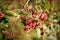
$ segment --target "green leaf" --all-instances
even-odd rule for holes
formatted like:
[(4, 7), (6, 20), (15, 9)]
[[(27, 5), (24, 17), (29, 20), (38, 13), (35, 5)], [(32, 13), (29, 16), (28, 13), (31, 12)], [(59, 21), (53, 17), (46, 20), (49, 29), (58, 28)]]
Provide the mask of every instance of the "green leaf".
[(46, 7), (44, 8), (49, 10), (50, 8), (50, 3), (48, 2), (46, 2), (44, 7)]
[(2, 40), (3, 36), (0, 32), (0, 40)]
[(16, 16), (17, 14), (15, 12), (8, 10), (6, 12), (7, 15), (12, 16)]

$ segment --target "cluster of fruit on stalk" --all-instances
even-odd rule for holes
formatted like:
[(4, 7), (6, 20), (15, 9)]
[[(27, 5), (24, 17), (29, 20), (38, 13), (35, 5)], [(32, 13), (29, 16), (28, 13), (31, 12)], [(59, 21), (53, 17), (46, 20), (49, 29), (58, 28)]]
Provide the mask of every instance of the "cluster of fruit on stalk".
[[(31, 14), (31, 16), (26, 20), (25, 24), (29, 26), (30, 27), (25, 27), (24, 30), (25, 31), (36, 29), (40, 26), (42, 26), (44, 21), (46, 21), (48, 19), (49, 11), (47, 10), (43, 11), (45, 10), (41, 9), (40, 12), (36, 11), (33, 10), (35, 9), (31, 6), (29, 9), (29, 5), (25, 5), (24, 8), (24, 9), (29, 11)], [(41, 30), (41, 34), (45, 33), (44, 32), (44, 28), (42, 27), (39, 29)], [(36, 18), (36, 19), (35, 20), (35, 18)]]

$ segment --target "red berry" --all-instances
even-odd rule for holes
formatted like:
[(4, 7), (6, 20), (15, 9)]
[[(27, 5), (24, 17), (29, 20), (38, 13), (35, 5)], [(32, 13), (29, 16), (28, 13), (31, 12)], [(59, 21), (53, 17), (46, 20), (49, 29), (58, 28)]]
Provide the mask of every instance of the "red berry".
[(14, 33), (12, 33), (11, 35), (12, 39), (14, 37)]
[(34, 14), (34, 12), (33, 8), (30, 8), (29, 11), (30, 13)]
[(35, 12), (35, 15), (38, 15), (38, 12)]
[(33, 14), (32, 13), (32, 17), (35, 17), (37, 15)]
[(34, 20), (31, 18), (29, 18), (26, 22), (27, 26), (28, 25)]
[(44, 17), (44, 13), (42, 13), (41, 16), (42, 19)]
[(44, 21), (44, 17), (41, 17), (40, 15), (39, 20)]
[(47, 10), (44, 12), (47, 14), (49, 14), (49, 11)]
[(36, 26), (32, 23), (31, 22), (29, 26), (32, 28), (34, 28)]
[(30, 23), (34, 23), (34, 22), (33, 18), (29, 17), (29, 18), (26, 22), (27, 25), (30, 25)]
[(44, 19), (44, 14), (43, 12), (39, 18), (42, 22)]
[(0, 18), (3, 18), (5, 15), (2, 13), (0, 13)]
[(36, 29), (36, 27), (33, 28)]
[(36, 12), (32, 14), (32, 17), (36, 17), (38, 14), (38, 12)]
[(42, 23), (38, 23), (37, 26), (40, 26), (41, 24)]
[(29, 18), (28, 20), (32, 21), (34, 19), (30, 17)]
[(24, 31), (28, 31), (30, 29), (25, 27), (24, 30)]
[(29, 25), (31, 23), (28, 21), (26, 21), (26, 24)]
[(28, 20), (30, 23), (34, 22), (34, 19), (30, 17), (29, 18)]
[(44, 15), (44, 14), (40, 14), (42, 15), (38, 18), (42, 21), (48, 20), (46, 19), (49, 17)]

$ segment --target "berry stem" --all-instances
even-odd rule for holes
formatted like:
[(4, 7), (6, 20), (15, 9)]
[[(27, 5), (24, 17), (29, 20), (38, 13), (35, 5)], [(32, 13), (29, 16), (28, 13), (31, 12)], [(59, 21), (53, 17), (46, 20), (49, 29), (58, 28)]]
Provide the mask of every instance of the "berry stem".
[(30, 0), (28, 0), (25, 5), (27, 5), (28, 4)]

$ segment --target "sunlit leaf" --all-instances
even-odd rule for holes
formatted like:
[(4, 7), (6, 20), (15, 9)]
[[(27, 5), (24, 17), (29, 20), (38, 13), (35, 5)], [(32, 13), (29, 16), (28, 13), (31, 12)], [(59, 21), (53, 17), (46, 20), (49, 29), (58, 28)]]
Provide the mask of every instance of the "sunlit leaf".
[(46, 7), (44, 8), (49, 10), (50, 8), (50, 3), (48, 2), (46, 2), (44, 7)]

